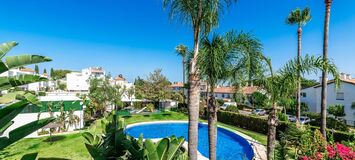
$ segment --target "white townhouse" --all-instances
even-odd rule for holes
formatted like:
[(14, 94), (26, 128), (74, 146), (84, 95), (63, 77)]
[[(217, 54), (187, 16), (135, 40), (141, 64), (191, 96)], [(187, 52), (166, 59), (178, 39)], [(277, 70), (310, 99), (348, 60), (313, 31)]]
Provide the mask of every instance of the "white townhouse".
[[(14, 69), (10, 69), (10, 70), (0, 74), (0, 77), (6, 77), (4, 76), (10, 77), (14, 77), (22, 75), (38, 75), (49, 79), (49, 78), (48, 74), (41, 74), (43, 75), (36, 74), (35, 70), (34, 70), (30, 68), (18, 68)], [(38, 92), (39, 91), (44, 90), (48, 87), (50, 89), (56, 88), (55, 87), (56, 83), (52, 81), (48, 80), (50, 81), (45, 81), (32, 83), (21, 86), (18, 86), (21, 88), (25, 90)]]
[(122, 97), (122, 101), (125, 102), (130, 102), (134, 100), (135, 98), (134, 94), (131, 96), (128, 95), (128, 91), (127, 90), (133, 87), (134, 89), (134, 84), (130, 82), (128, 82), (121, 74), (115, 77), (116, 78), (111, 79), (111, 85), (118, 85), (122, 88), (125, 88), (126, 90), (127, 91), (123, 93)]
[[(337, 104), (344, 105), (344, 109), (347, 116), (343, 117), (348, 125), (355, 126), (355, 108), (352, 107), (352, 104), (355, 103), (355, 79), (350, 76), (352, 75), (342, 73), (340, 79), (340, 85), (338, 89), (335, 88), (335, 84), (333, 79), (328, 81), (327, 90), (328, 95), (327, 96), (327, 104), (328, 106)], [(312, 87), (302, 89), (301, 92), (301, 102), (308, 104), (310, 108), (310, 112), (314, 112), (319, 113), (321, 112), (321, 85), (317, 85)]]
[(101, 67), (89, 67), (91, 68), (82, 69), (82, 71), (80, 72), (72, 72), (67, 74), (66, 77), (67, 90), (73, 92), (88, 92), (90, 86), (89, 84), (89, 80), (91, 77), (100, 78), (104, 78), (106, 74), (105, 75), (105, 70)]

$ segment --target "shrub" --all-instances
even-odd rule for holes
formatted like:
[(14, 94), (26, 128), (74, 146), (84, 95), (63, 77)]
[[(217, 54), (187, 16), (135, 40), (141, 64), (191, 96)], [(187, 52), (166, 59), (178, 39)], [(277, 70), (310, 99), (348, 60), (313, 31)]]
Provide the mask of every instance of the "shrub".
[(267, 104), (267, 98), (268, 100), (267, 96), (259, 92), (254, 92), (251, 96), (251, 101), (254, 106), (260, 108), (265, 107)]
[(226, 110), (227, 111), (238, 113), (239, 113), (239, 110), (238, 110), (237, 106), (231, 105), (227, 107)]
[[(218, 121), (227, 124), (246, 129), (252, 131), (264, 134), (267, 134), (267, 130), (268, 126), (267, 123), (267, 119), (263, 119), (263, 118), (245, 115), (226, 111), (219, 111), (218, 114)], [(355, 141), (355, 137), (354, 133), (349, 133), (335, 130), (333, 133), (334, 141), (338, 142), (345, 141)], [(278, 126), (277, 127), (277, 136), (278, 140), (280, 138), (279, 134), (281, 133), (279, 132), (285, 132), (286, 129), (291, 125), (293, 125), (293, 123), (286, 122), (280, 121)], [(319, 127), (311, 126), (306, 126), (313, 130), (315, 129), (319, 129)]]
[[(338, 130), (343, 131), (347, 131), (349, 130), (347, 125), (343, 122), (337, 120), (331, 117), (327, 117), (327, 128), (330, 129)], [(321, 124), (320, 125), (321, 121), (321, 118), (319, 117), (317, 118), (313, 121), (310, 122), (310, 125), (315, 126), (320, 126)]]
[(345, 105), (330, 105), (328, 109), (327, 108), (328, 113), (334, 115), (337, 120), (337, 117), (342, 117), (346, 115), (345, 113), (344, 106)]
[(220, 99), (216, 99), (217, 104), (218, 106), (222, 106), (224, 104), (224, 100)]
[(280, 121), (284, 121), (288, 122), (289, 121), (288, 116), (284, 113), (279, 112), (278, 114), (278, 118)]
[(154, 112), (155, 108), (154, 104), (150, 103), (146, 105), (147, 109), (151, 112)]
[(46, 96), (46, 93), (44, 92), (38, 92), (38, 96)]

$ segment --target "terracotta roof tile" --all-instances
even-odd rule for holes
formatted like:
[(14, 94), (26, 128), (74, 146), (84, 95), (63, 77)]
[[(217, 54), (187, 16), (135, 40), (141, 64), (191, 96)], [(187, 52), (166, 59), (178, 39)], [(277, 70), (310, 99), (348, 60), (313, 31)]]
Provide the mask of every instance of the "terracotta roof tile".
[(177, 82), (175, 83), (174, 83), (170, 86), (173, 87), (184, 87), (184, 86), (183, 82)]

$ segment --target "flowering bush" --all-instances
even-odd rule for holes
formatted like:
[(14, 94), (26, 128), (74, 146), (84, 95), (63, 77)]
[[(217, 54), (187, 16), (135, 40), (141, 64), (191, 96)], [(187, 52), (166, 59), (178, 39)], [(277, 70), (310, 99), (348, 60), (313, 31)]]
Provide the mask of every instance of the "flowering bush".
[(338, 143), (334, 144), (336, 145), (330, 145), (326, 146), (326, 151), (324, 152), (316, 152), (316, 154), (308, 156), (300, 156), (299, 160), (324, 160), (322, 159), (331, 160), (354, 160), (355, 158), (355, 151), (350, 148), (345, 146), (345, 145)]

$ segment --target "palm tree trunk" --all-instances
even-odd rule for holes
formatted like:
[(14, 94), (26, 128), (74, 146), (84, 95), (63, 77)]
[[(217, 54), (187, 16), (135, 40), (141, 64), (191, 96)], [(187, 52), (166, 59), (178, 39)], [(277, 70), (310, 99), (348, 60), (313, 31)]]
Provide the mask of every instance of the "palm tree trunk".
[(278, 122), (276, 114), (276, 104), (274, 101), (272, 111), (269, 115), (268, 120), (268, 126), (267, 143), (267, 160), (272, 160), (273, 158), (274, 151), (275, 147), (276, 135), (276, 127), (278, 124)]
[[(326, 118), (327, 100), (326, 102), (327, 96), (327, 68), (325, 65), (323, 68), (322, 75), (322, 79), (321, 98), (321, 132), (324, 137), (325, 139), (326, 137)], [(328, 48), (329, 30), (330, 12), (332, 0), (325, 0), (326, 11), (325, 12), (324, 28), (323, 47), (323, 59), (326, 63), (328, 60)]]
[(189, 92), (189, 100), (188, 107), (189, 115), (188, 136), (188, 151), (189, 159), (192, 160), (197, 160), (197, 155), (198, 133), (198, 126), (199, 112), (200, 90), (200, 80), (198, 70), (196, 66), (199, 46), (198, 48), (199, 42), (200, 28), (198, 27), (194, 27), (194, 56), (192, 60), (191, 61), (189, 75), (190, 73), (189, 80), (189, 85), (190, 83), (188, 94)]
[(186, 89), (185, 86), (186, 80), (186, 76), (185, 78), (186, 74), (186, 58), (187, 57), (183, 56), (183, 62), (182, 60), (183, 70), (183, 96), (184, 94), (183, 98), (183, 102), (186, 103), (187, 103), (186, 97), (185, 95), (186, 91), (185, 93)]
[(215, 101), (215, 98), (213, 94), (213, 85), (211, 88), (211, 94), (209, 99), (208, 100), (208, 112), (209, 110), (208, 117), (208, 127), (209, 145), (209, 159), (212, 160), (216, 160), (216, 154), (217, 136), (217, 109)]
[(300, 65), (301, 57), (301, 41), (302, 29), (300, 25), (298, 28), (297, 34), (298, 32), (298, 44), (297, 61), (297, 67), (298, 65), (297, 73), (298, 71), (297, 76), (298, 80), (297, 81), (297, 105), (296, 122), (298, 125), (300, 121), (301, 111), (301, 97), (300, 99), (301, 93), (301, 75), (300, 71), (301, 63)]

